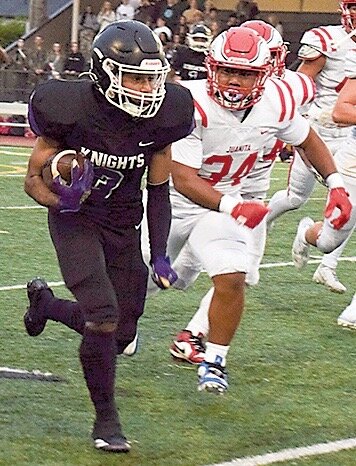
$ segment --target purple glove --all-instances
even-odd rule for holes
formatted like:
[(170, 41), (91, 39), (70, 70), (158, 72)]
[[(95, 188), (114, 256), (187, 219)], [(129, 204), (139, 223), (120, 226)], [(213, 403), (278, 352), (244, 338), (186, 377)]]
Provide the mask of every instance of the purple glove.
[(152, 272), (153, 272), (151, 276), (153, 280), (158, 287), (162, 289), (166, 289), (170, 287), (178, 278), (176, 272), (171, 268), (170, 261), (169, 257), (158, 256), (151, 262)]
[(81, 205), (90, 194), (94, 176), (94, 170), (90, 161), (86, 159), (84, 162), (83, 172), (79, 166), (72, 167), (71, 172), (71, 183), (69, 186), (61, 183), (59, 175), (53, 180), (52, 191), (58, 195), (60, 199), (59, 202), (58, 209), (61, 213), (70, 212), (78, 212)]

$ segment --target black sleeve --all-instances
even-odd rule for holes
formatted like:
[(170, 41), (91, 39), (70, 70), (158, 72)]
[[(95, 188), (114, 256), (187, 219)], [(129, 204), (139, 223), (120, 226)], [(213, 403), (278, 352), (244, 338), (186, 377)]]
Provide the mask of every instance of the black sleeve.
[(154, 185), (148, 184), (147, 187), (148, 194), (147, 207), (147, 217), (151, 255), (151, 262), (160, 256), (165, 257), (166, 255), (166, 248), (171, 222), (171, 207), (169, 197), (169, 181), (159, 185)]

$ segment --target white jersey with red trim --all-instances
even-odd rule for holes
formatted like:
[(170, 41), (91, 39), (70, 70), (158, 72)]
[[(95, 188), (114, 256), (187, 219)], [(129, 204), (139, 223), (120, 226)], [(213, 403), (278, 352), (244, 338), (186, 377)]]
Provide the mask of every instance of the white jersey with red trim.
[[(351, 127), (351, 131), (349, 137), (335, 154), (335, 161), (337, 165), (338, 171), (342, 174), (354, 178), (356, 184), (356, 125)], [(346, 56), (345, 67), (345, 73), (347, 78), (356, 79), (356, 43), (355, 45), (355, 49), (348, 52)], [(354, 201), (356, 202), (356, 198)]]
[[(298, 52), (298, 57), (303, 60), (314, 59), (323, 54), (326, 59), (325, 65), (315, 78), (316, 88), (316, 94), (315, 99), (308, 112), (309, 116), (323, 126), (332, 127), (338, 126), (332, 121), (331, 112), (340, 91), (346, 80), (345, 73), (345, 58), (347, 51), (355, 46), (355, 42), (350, 38), (342, 25), (331, 25), (327, 26), (322, 26), (306, 31), (300, 41), (302, 45)], [(316, 53), (310, 56), (309, 51), (312, 50)]]
[[(190, 89), (194, 99), (195, 107), (196, 128), (190, 135), (172, 145), (172, 156), (173, 160), (190, 167), (198, 169), (199, 176), (208, 181), (215, 189), (224, 194), (237, 195), (241, 190), (241, 180), (249, 174), (257, 162), (262, 160), (266, 150), (276, 138), (297, 146), (305, 140), (309, 132), (309, 122), (296, 111), (298, 106), (291, 87), (277, 78), (269, 78), (266, 83), (265, 90), (260, 101), (245, 111), (233, 112), (223, 108), (207, 95), (205, 80), (195, 81), (187, 81), (181, 84)], [(207, 210), (187, 199), (172, 188), (171, 195), (173, 210), (173, 216), (183, 217)]]
[[(270, 143), (266, 145), (262, 160), (258, 160), (249, 174), (241, 180), (241, 194), (245, 197), (264, 199), (266, 196), (270, 186), (270, 175), (276, 159), (285, 145), (281, 140), (275, 138), (271, 138)], [(296, 108), (299, 108), (312, 102), (315, 97), (315, 84), (313, 79), (302, 73), (286, 70), (284, 77), (279, 79), (280, 85), (285, 92), (293, 96)]]

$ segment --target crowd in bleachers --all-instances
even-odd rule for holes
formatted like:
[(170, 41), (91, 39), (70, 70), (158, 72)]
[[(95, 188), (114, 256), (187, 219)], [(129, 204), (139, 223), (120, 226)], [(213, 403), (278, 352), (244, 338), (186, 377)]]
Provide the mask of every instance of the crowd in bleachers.
[(48, 53), (49, 44), (44, 44), (44, 38), (40, 35), (35, 36), (33, 48), (26, 49), (22, 37), (17, 42), (16, 52), (1, 60), (0, 68), (15, 71), (15, 77), (13, 81), (13, 88), (20, 89), (32, 87), (41, 81), (54, 78), (71, 78), (76, 77), (81, 73), (88, 70), (90, 62), (90, 47), (95, 35), (108, 24), (119, 19), (135, 19), (143, 22), (151, 27), (159, 35), (170, 57), (177, 45), (186, 43), (187, 34), (192, 26), (197, 23), (203, 23), (211, 29), (213, 38), (223, 30), (255, 17), (260, 13), (256, 1), (238, 1), (235, 9), (226, 20), (226, 13), (217, 8), (212, 0), (120, 0), (115, 2), (104, 1), (98, 14), (94, 13), (91, 6), (87, 6), (80, 15), (78, 27), (79, 31), (78, 43), (64, 44), (57, 42), (53, 43)]

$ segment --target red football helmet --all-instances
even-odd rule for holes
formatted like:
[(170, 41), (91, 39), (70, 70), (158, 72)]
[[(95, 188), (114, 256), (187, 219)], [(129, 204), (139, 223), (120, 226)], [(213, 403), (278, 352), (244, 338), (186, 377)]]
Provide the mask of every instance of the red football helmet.
[[(233, 27), (218, 35), (213, 42), (206, 60), (207, 74), (207, 91), (210, 97), (214, 99), (221, 106), (230, 110), (237, 111), (250, 107), (260, 100), (262, 96), (266, 79), (271, 75), (272, 68), (269, 48), (266, 41), (254, 31), (248, 28)], [(249, 88), (245, 88), (229, 85), (223, 85), (219, 83), (218, 71), (223, 68), (231, 68), (235, 70), (248, 71), (256, 72), (256, 77), (253, 85)]]
[(352, 7), (356, 7), (356, 0), (350, 0), (348, 1), (344, 0), (339, 3), (341, 11), (341, 22), (345, 29), (348, 33), (352, 31), (352, 30), (356, 28), (356, 11), (351, 13), (350, 8)]
[(288, 51), (287, 44), (284, 42), (282, 37), (278, 30), (268, 23), (261, 20), (250, 20), (241, 24), (240, 27), (247, 27), (254, 30), (265, 39), (269, 47), (271, 55), (271, 59), (273, 68), (273, 74), (279, 77), (283, 77), (285, 72), (285, 62)]

